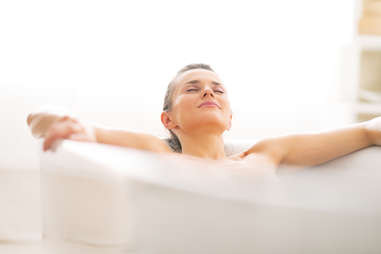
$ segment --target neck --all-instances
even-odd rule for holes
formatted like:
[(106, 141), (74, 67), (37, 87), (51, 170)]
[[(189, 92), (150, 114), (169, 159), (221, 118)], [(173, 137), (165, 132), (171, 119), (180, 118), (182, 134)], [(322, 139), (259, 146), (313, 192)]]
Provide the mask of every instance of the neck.
[(222, 135), (208, 134), (192, 136), (181, 136), (182, 153), (203, 158), (212, 159), (216, 160), (225, 158), (224, 144), (223, 140)]

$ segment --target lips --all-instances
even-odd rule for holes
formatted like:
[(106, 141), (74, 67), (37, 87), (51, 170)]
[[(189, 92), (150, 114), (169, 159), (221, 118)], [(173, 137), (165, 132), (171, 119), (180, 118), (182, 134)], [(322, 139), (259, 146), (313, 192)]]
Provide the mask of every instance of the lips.
[(210, 106), (208, 107), (212, 106), (215, 106), (219, 108), (221, 108), (220, 105), (219, 105), (216, 103), (212, 101), (206, 101), (202, 103), (198, 106), (200, 108), (204, 106)]

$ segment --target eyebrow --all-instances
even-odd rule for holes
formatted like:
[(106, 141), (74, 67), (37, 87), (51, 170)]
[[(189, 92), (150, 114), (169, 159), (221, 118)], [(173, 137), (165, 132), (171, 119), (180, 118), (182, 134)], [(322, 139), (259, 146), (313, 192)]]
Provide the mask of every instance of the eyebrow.
[[(200, 83), (200, 80), (192, 80), (187, 82), (183, 85), (191, 84), (195, 84)], [(220, 83), (215, 81), (212, 81), (212, 84), (219, 86), (223, 84)]]

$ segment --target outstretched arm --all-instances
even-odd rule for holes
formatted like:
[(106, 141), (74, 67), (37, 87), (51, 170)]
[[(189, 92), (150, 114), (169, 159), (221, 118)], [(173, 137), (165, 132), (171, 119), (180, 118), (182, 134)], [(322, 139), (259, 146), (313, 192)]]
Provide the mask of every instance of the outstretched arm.
[(140, 133), (136, 133), (123, 130), (117, 130), (91, 126), (83, 124), (73, 117), (67, 116), (61, 116), (57, 114), (38, 112), (40, 113), (30, 114), (27, 119), (27, 123), (31, 129), (32, 135), (36, 137), (44, 138), (43, 150), (49, 150), (57, 139), (68, 139), (87, 142), (95, 142), (134, 148), (156, 152), (172, 152), (166, 143), (162, 140), (152, 135)]
[(159, 138), (149, 134), (139, 133), (122, 130), (109, 129), (99, 128), (95, 128), (95, 133), (97, 142), (100, 143), (109, 144), (145, 150), (156, 152), (166, 152), (170, 153), (172, 152), (169, 147), (164, 141)]
[(242, 158), (251, 153), (257, 153), (265, 155), (273, 162), (277, 165), (282, 164), (309, 166), (317, 165), (347, 154), (372, 145), (381, 145), (381, 116), (370, 121), (352, 125), (344, 128), (317, 133), (284, 136), (262, 140), (241, 155)]

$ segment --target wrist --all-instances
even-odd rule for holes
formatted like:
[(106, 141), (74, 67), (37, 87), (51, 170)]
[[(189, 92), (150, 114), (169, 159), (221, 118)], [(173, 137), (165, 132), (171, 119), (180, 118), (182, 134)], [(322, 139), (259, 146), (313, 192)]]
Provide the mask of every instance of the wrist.
[(363, 125), (362, 130), (364, 133), (365, 138), (366, 136), (368, 146), (370, 146), (374, 145), (374, 140), (373, 142), (372, 136), (369, 129), (368, 129), (366, 125)]
[(377, 138), (380, 134), (381, 130), (381, 119), (379, 118), (374, 118), (374, 119), (364, 122), (364, 129), (367, 137), (370, 143), (370, 145), (378, 145)]
[(91, 127), (92, 129), (92, 133), (94, 138), (94, 142), (98, 143), (102, 143), (100, 141), (100, 134), (101, 130), (97, 127), (93, 126)]

